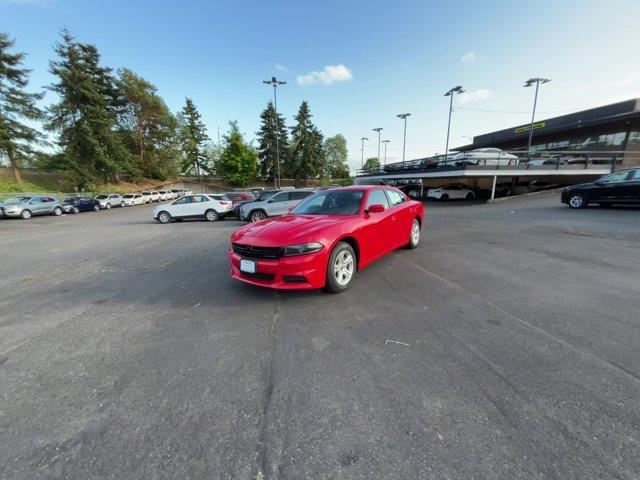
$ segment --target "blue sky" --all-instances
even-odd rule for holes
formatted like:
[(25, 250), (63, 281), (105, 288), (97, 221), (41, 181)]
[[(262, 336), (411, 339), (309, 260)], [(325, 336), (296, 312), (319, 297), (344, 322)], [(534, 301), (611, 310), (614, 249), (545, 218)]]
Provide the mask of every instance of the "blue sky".
[[(542, 76), (553, 79), (541, 89), (538, 119), (640, 96), (640, 30), (637, 26), (637, 0), (584, 1), (427, 1), (361, 2), (351, 1), (184, 1), (0, 0), (0, 29), (15, 38), (17, 48), (28, 53), (27, 66), (33, 69), (32, 88), (40, 87), (53, 81), (46, 69), (60, 28), (66, 27), (81, 41), (96, 44), (103, 56), (103, 63), (113, 68), (128, 67), (154, 83), (172, 111), (180, 109), (187, 95), (194, 99), (214, 140), (219, 126), (224, 133), (229, 119), (236, 119), (250, 141), (258, 127), (259, 113), (273, 93), (262, 81), (276, 75), (289, 83), (279, 90), (279, 109), (290, 121), (303, 98), (309, 101), (316, 123), (327, 136), (342, 132), (348, 140), (350, 164), (356, 167), (360, 162), (360, 137), (369, 136), (364, 157), (377, 155), (377, 137), (373, 127), (383, 127), (382, 138), (389, 140), (388, 162), (401, 159), (402, 124), (395, 114), (408, 111), (407, 159), (444, 151), (448, 105), (443, 93), (452, 86), (461, 85), (470, 93), (457, 99), (452, 124), (452, 146), (466, 144), (471, 136), (529, 121), (533, 90), (521, 87), (529, 77)], [(49, 92), (44, 103), (56, 100)]]

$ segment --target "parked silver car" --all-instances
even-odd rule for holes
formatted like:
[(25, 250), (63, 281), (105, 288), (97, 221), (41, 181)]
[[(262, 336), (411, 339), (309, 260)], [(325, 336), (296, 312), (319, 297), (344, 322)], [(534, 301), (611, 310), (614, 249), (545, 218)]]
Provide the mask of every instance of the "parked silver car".
[(51, 215), (60, 216), (63, 212), (60, 202), (53, 197), (38, 195), (19, 195), (8, 199), (0, 203), (0, 216), (17, 218), (28, 219), (35, 215)]
[(294, 207), (302, 200), (316, 192), (311, 189), (294, 189), (290, 190), (284, 190), (274, 194), (266, 200), (250, 202), (241, 205), (239, 209), (239, 216), (241, 220), (253, 222), (263, 220), (269, 217), (287, 214), (291, 208)]
[(112, 193), (110, 194), (101, 194), (96, 196), (95, 198), (99, 203), (101, 209), (105, 209), (109, 210), (113, 207), (124, 207), (125, 203), (123, 198), (120, 194)]

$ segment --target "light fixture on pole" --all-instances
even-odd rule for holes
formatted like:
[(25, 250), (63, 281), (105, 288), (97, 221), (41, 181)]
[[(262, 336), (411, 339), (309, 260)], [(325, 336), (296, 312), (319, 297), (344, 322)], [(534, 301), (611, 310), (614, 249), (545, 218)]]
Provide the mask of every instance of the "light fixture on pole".
[(403, 119), (404, 121), (403, 145), (402, 162), (404, 166), (405, 159), (406, 139), (406, 137), (407, 117), (411, 115), (411, 113), (401, 113), (403, 114), (398, 114), (397, 117)]
[(276, 151), (276, 170), (274, 173), (274, 184), (275, 188), (280, 188), (280, 172), (279, 149), (279, 137), (278, 133), (279, 127), (278, 123), (277, 100), (277, 95), (276, 91), (278, 85), (282, 85), (286, 84), (286, 81), (279, 81), (276, 77), (272, 77), (271, 80), (262, 81), (265, 84), (273, 85), (274, 97), (275, 125)]
[(531, 152), (531, 148), (533, 132), (535, 115), (539, 86), (541, 84), (547, 83), (551, 81), (550, 79), (542, 78), (536, 77), (538, 78), (532, 78), (526, 81), (523, 87), (530, 87), (535, 85), (535, 92), (533, 108), (530, 127), (529, 129), (528, 146), (527, 152), (529, 153)]
[(381, 131), (384, 129), (381, 127), (376, 127), (378, 128), (373, 128), (372, 130), (378, 133), (378, 152), (377, 156), (378, 164), (380, 163), (380, 151), (381, 135)]
[(445, 158), (446, 163), (448, 152), (449, 139), (450, 133), (451, 117), (453, 106), (453, 97), (455, 93), (459, 94), (464, 93), (463, 86), (456, 86), (445, 93), (444, 96), (450, 96), (450, 104), (448, 120), (447, 135), (446, 139)]
[(365, 168), (364, 167), (364, 142), (370, 140), (366, 137), (362, 137), (361, 140), (362, 144), (361, 149), (361, 169)]
[(384, 149), (384, 165), (386, 165), (387, 157), (387, 147), (389, 142), (390, 144), (390, 140), (385, 140), (381, 142), (385, 144)]

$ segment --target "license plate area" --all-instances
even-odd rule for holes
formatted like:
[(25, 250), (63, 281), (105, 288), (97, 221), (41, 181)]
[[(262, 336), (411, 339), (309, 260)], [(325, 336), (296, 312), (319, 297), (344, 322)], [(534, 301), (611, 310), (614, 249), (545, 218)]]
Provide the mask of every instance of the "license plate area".
[(257, 262), (253, 260), (245, 259), (241, 259), (240, 262), (240, 269), (242, 272), (255, 274), (257, 271)]

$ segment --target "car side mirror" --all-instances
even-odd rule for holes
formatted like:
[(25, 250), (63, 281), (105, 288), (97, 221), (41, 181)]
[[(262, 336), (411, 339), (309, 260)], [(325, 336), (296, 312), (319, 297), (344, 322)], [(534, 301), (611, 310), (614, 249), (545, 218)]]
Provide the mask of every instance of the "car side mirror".
[(273, 200), (268, 200), (267, 203), (273, 203)]
[(380, 204), (373, 204), (369, 206), (367, 210), (367, 213), (380, 213), (385, 211), (385, 209), (384, 205)]

